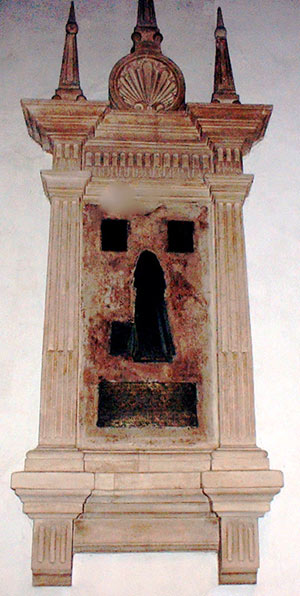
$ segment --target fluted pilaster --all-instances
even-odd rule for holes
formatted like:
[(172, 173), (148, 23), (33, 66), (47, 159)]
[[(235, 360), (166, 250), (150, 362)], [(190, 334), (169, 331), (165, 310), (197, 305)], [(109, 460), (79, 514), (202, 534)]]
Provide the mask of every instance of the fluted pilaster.
[(255, 423), (254, 412), (252, 352), (249, 313), (242, 205), (252, 183), (252, 176), (240, 175), (238, 176), (207, 176), (215, 204), (215, 232), (217, 303), (217, 349), (220, 425), (220, 446), (255, 446)]
[(45, 190), (51, 203), (50, 229), (45, 319), (41, 396), (40, 445), (55, 444), (66, 446), (75, 445), (76, 417), (76, 408), (78, 387), (79, 329), (79, 290), (80, 252), (81, 198), (90, 174), (83, 172), (62, 173), (42, 172), (42, 178)]

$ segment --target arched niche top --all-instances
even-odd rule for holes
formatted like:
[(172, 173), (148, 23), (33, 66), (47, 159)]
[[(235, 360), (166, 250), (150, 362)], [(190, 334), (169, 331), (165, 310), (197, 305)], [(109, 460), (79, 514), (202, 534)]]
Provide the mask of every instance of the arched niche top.
[(135, 314), (132, 353), (134, 360), (140, 362), (144, 361), (148, 362), (171, 361), (175, 354), (175, 349), (168, 317), (167, 308), (164, 295), (166, 287), (165, 279), (163, 270), (157, 257), (152, 251), (145, 250), (139, 256), (134, 274), (134, 286), (136, 291), (135, 306)]

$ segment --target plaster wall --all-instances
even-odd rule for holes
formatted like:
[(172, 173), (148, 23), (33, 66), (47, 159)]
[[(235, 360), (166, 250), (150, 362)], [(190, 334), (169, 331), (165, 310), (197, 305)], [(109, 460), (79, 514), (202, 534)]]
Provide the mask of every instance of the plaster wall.
[[(272, 468), (284, 470), (286, 487), (273, 502), (271, 511), (260, 523), (261, 568), (257, 586), (217, 586), (217, 555), (199, 553), (107, 555), (75, 555), (73, 588), (39, 588), (39, 593), (76, 596), (178, 596), (295, 596), (300, 593), (299, 542), (299, 430), (300, 420), (299, 393), (299, 239), (300, 211), (298, 202), (300, 178), (299, 171), (299, 40), (300, 9), (298, 0), (223, 0), (222, 4), (237, 89), (243, 103), (274, 103), (274, 111), (266, 137), (245, 161), (245, 172), (255, 173), (255, 183), (245, 207), (245, 218), (253, 341), (258, 445), (268, 450)], [(31, 585), (30, 561), (31, 521), (21, 513), (21, 503), (8, 488), (11, 471), (23, 469), (24, 454), (37, 444), (41, 353), (49, 216), (49, 207), (42, 191), (39, 170), (50, 168), (50, 158), (28, 138), (19, 103), (21, 97), (51, 97), (57, 86), (68, 1), (2, 0), (0, 5), (1, 73), (0, 181), (1, 191), (1, 291), (2, 310), (1, 373), (1, 521), (0, 538), (1, 596), (29, 596), (38, 592)], [(212, 0), (156, 0), (159, 25), (165, 36), (163, 51), (177, 62), (185, 73), (188, 101), (209, 101), (212, 87), (214, 52), (213, 34), (216, 6)], [(135, 3), (127, 0), (101, 2), (77, 0), (77, 15), (80, 28), (79, 47), (82, 88), (89, 99), (106, 99), (108, 75), (114, 63), (127, 52), (135, 19)]]

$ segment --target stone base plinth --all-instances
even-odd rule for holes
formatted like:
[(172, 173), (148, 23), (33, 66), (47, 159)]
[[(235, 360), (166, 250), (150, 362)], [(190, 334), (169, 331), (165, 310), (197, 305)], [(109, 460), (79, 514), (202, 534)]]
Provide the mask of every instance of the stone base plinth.
[[(24, 504), (24, 510), (34, 521), (32, 557), (33, 586), (56, 586), (71, 585), (73, 554), (79, 552), (144, 552), (177, 551), (215, 551), (219, 553), (219, 580), (221, 584), (255, 584), (259, 561), (258, 538), (258, 518), (269, 510), (270, 502), (282, 485), (282, 473), (268, 470), (267, 454), (257, 449), (228, 449), (205, 452), (183, 453), (175, 450), (146, 452), (82, 452), (67, 449), (55, 450), (40, 448), (27, 454), (26, 471), (13, 474), (12, 486)], [(244, 469), (250, 460), (257, 469)], [(227, 469), (238, 465), (238, 461), (242, 469)], [(221, 469), (213, 469), (219, 464)], [(48, 471), (40, 470), (48, 466)]]

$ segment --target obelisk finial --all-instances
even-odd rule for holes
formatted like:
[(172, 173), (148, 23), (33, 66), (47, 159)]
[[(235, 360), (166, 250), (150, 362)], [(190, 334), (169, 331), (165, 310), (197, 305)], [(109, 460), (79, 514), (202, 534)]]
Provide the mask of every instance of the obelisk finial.
[(72, 101), (83, 100), (85, 99), (80, 85), (78, 60), (77, 41), (76, 37), (78, 32), (78, 26), (76, 20), (74, 3), (72, 0), (70, 8), (69, 17), (66, 26), (66, 35), (64, 48), (58, 89), (57, 89), (53, 99), (58, 100)]
[(154, 0), (138, 0), (137, 24), (132, 35), (133, 45), (132, 52), (147, 52), (151, 53), (156, 52), (161, 52), (160, 46), (163, 39), (163, 37), (159, 30), (157, 24), (154, 4)]
[(154, 4), (153, 0), (139, 0), (138, 4), (138, 8), (137, 25), (142, 27), (147, 26), (153, 27), (157, 27), (156, 17)]
[(223, 17), (221, 7), (218, 7), (217, 12), (217, 29), (223, 28), (224, 29), (225, 29)]
[(239, 97), (236, 93), (233, 75), (227, 41), (227, 32), (224, 23), (221, 8), (219, 7), (217, 11), (217, 24), (215, 32), (216, 46), (215, 68), (214, 77), (214, 90), (211, 102), (228, 103), (239, 103)]

